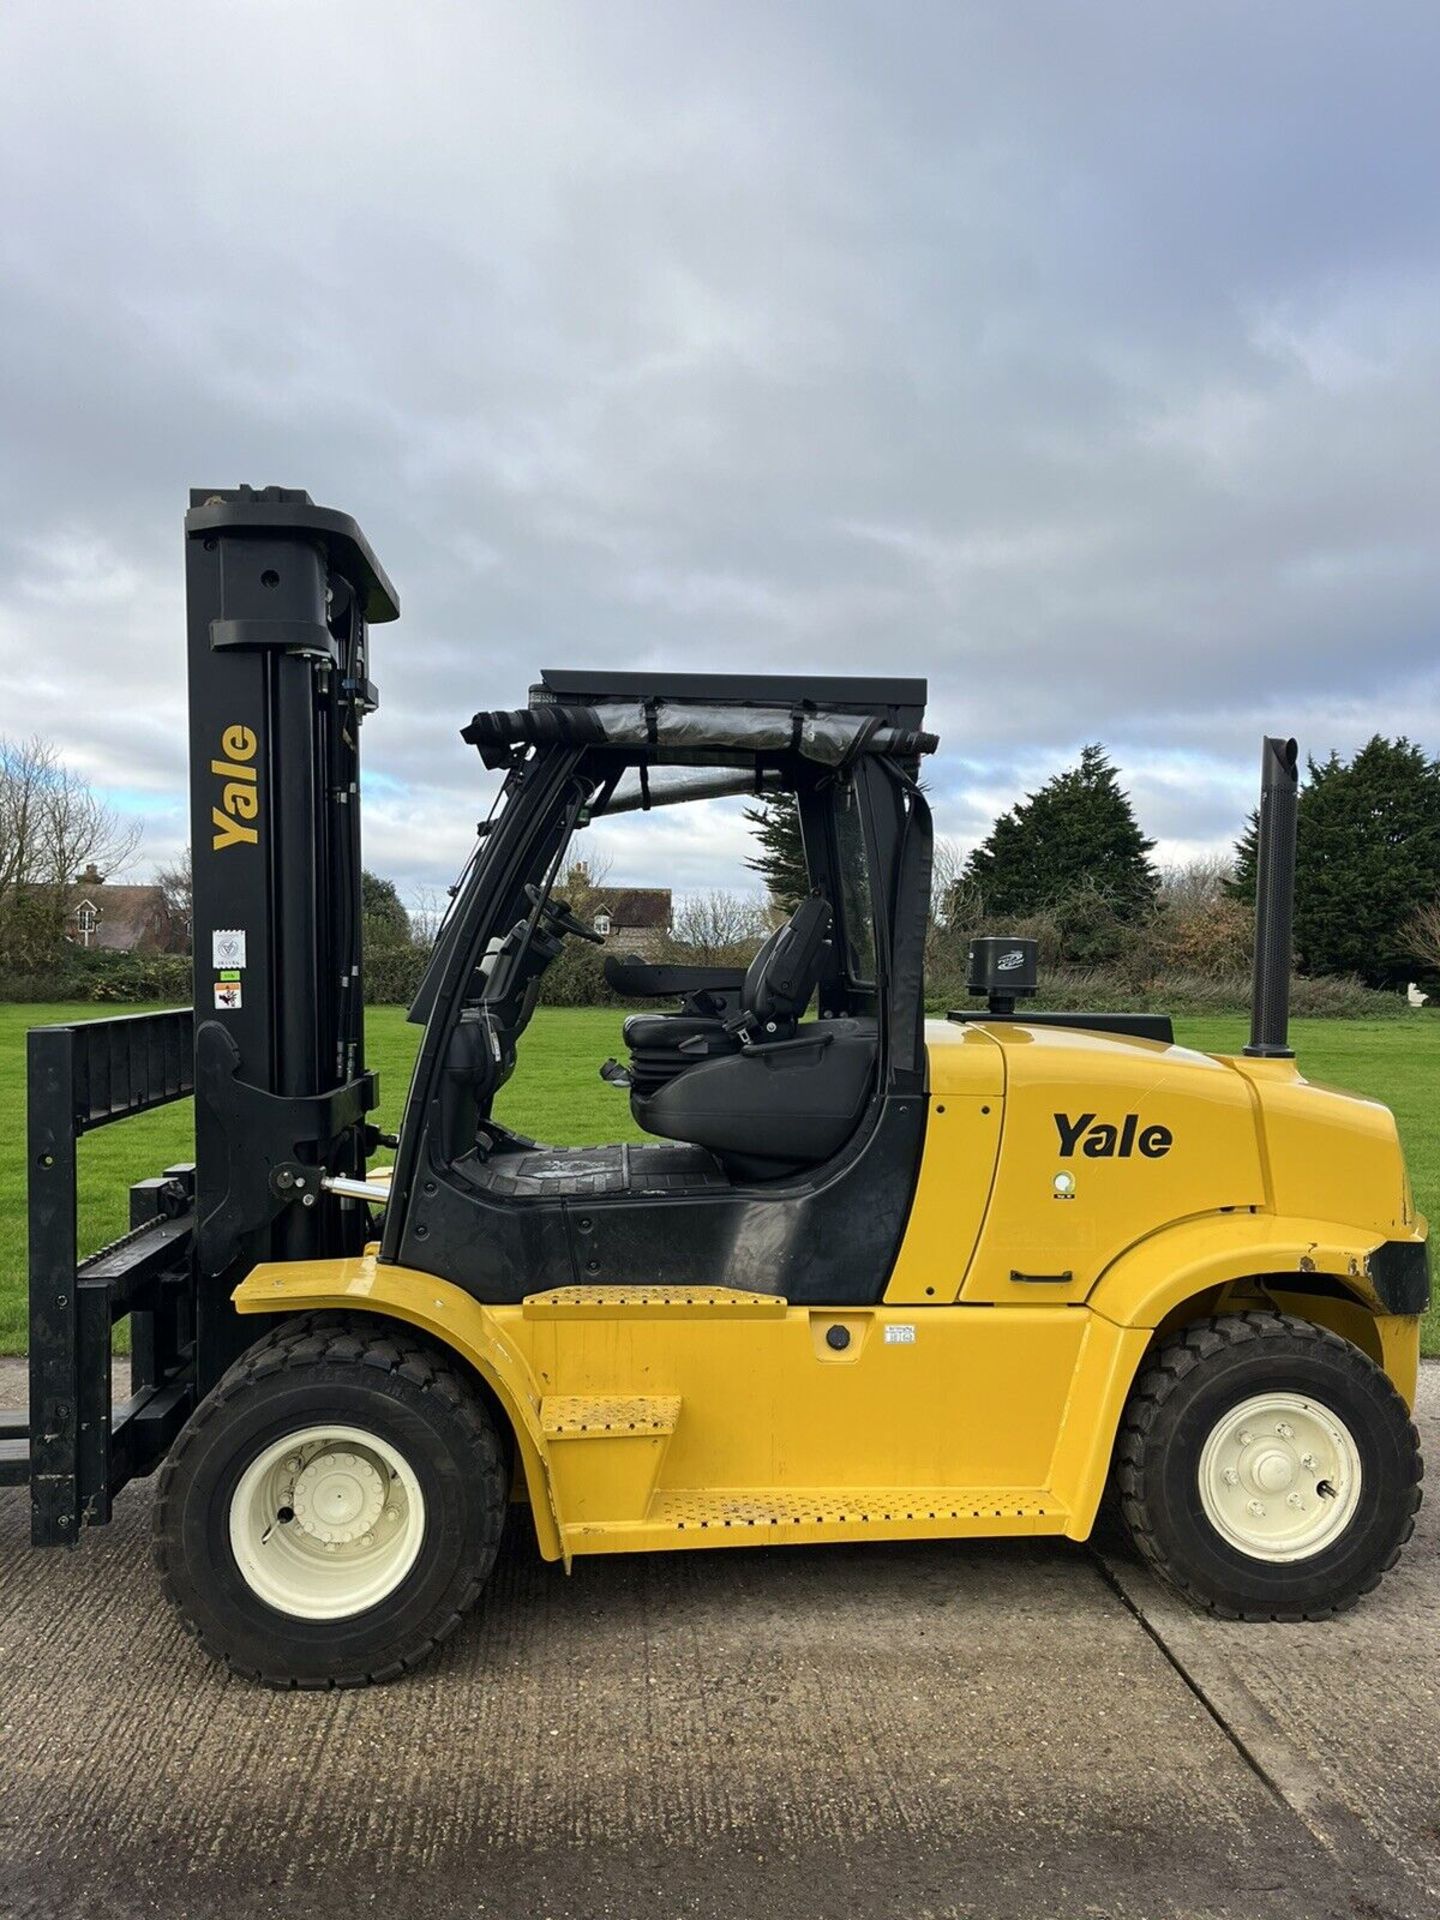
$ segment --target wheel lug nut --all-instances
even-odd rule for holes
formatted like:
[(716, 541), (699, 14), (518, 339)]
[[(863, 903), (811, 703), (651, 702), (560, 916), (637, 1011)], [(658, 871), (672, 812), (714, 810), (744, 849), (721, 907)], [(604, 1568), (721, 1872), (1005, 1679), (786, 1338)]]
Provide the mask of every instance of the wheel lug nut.
[(1253, 1435), (1249, 1430), (1242, 1430), (1238, 1435), (1239, 1443), (1243, 1446), (1247, 1446), (1252, 1443)]
[(285, 1467), (288, 1472), (299, 1472), (301, 1465), (301, 1461), (298, 1457), (292, 1456), (285, 1461)]
[(1293, 1426), (1283, 1421), (1277, 1424), (1276, 1431), (1279, 1437), (1288, 1440), (1294, 1437), (1294, 1431)]
[(368, 1547), (374, 1544), (374, 1537), (373, 1533), (367, 1532), (362, 1537), (361, 1545)]
[(1230, 1486), (1238, 1485), (1240, 1476), (1236, 1470), (1232, 1468), (1225, 1469), (1223, 1477), (1226, 1484)]
[(1264, 1517), (1266, 1510), (1264, 1503), (1258, 1500), (1252, 1499), (1248, 1504), (1248, 1512), (1255, 1517)]
[(1308, 1470), (1314, 1470), (1316, 1463), (1315, 1456), (1308, 1452), (1301, 1455), (1301, 1466)]
[(1292, 1509), (1301, 1510), (1304, 1504), (1302, 1496), (1297, 1492), (1293, 1492), (1287, 1496), (1287, 1503)]
[(393, 1524), (397, 1522), (399, 1518), (398, 1510), (394, 1506), (385, 1508), (385, 1518), (387, 1522)]

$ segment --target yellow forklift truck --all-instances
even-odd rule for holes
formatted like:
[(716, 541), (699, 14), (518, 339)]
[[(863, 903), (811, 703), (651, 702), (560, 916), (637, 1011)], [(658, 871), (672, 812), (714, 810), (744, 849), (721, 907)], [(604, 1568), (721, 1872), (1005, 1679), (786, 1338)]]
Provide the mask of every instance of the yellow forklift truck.
[[(1143, 1556), (1192, 1603), (1228, 1618), (1300, 1621), (1340, 1612), (1375, 1586), (1411, 1534), (1422, 1472), (1410, 1406), (1429, 1282), (1426, 1242), (1388, 1110), (1303, 1080), (1286, 1041), (1297, 774), (1294, 742), (1265, 742), (1253, 1041), (1234, 1059), (1177, 1047), (1167, 1017), (1033, 1012), (1035, 949), (1023, 939), (975, 942), (969, 985), (985, 1006), (926, 1021), (923, 958), (931, 866), (923, 681), (549, 670), (520, 710), (478, 712), (463, 733), (500, 782), (410, 1016), (424, 1029), (399, 1137), (378, 1134), (362, 1030), (358, 732), (373, 705), (368, 630), (397, 616), (396, 596), (355, 524), (292, 490), (199, 491), (187, 515), (195, 1009), (38, 1030), (30, 1038), (31, 1417), (0, 1426), (0, 1477), (30, 1486), (36, 1544), (73, 1542), (131, 1477), (159, 1468), (154, 1547), (167, 1593), (205, 1650), (238, 1672), (281, 1687), (365, 1684), (414, 1668), (480, 1598), (512, 1507), (549, 1561), (590, 1553), (868, 1540), (1089, 1535), (1108, 1484)], [(494, 1119), (548, 969), (568, 941), (601, 939), (553, 890), (575, 835), (599, 819), (726, 794), (795, 796), (811, 891), (744, 971), (605, 958), (610, 987), (638, 1003), (623, 1027), (629, 1062), (597, 1062), (647, 1142), (557, 1150)], [(82, 1261), (75, 1246), (76, 1141), (86, 1130), (194, 1093), (197, 1159), (133, 1188), (131, 1233)], [(133, 1394), (111, 1406), (110, 1330), (130, 1318)]]

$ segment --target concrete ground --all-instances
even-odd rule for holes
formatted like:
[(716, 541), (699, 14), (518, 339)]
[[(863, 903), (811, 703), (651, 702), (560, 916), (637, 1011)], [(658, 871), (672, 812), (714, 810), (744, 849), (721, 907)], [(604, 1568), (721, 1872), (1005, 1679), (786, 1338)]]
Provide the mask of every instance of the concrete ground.
[[(172, 1624), (148, 1560), (149, 1488), (126, 1493), (116, 1522), (71, 1552), (31, 1553), (24, 1493), (0, 1493), (0, 1914), (7, 1916), (284, 1916), (645, 1917), (971, 1916), (1317, 1920), (1440, 1915), (1440, 1516), (1432, 1503), (1399, 1571), (1345, 1620), (1316, 1626), (1239, 1627), (1207, 1622), (1175, 1605), (1125, 1555), (1049, 1543), (723, 1551), (580, 1561), (572, 1578), (509, 1549), (483, 1609), (420, 1676), (364, 1694), (274, 1695), (215, 1673)], [(1432, 1459), (1440, 1456), (1440, 1366), (1425, 1368), (1420, 1411)], [(0, 1405), (24, 1398), (15, 1363), (0, 1363)]]

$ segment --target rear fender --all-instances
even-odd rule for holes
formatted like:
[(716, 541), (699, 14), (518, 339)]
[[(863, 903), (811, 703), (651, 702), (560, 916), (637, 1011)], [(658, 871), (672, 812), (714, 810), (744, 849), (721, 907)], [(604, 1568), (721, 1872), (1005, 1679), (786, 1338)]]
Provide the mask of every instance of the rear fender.
[[(1194, 1217), (1158, 1231), (1130, 1247), (1106, 1268), (1089, 1293), (1087, 1305), (1121, 1325), (1155, 1327), (1182, 1301), (1210, 1287), (1257, 1274), (1309, 1276), (1322, 1273), (1338, 1280), (1379, 1314), (1385, 1311), (1369, 1275), (1368, 1257), (1385, 1243), (1380, 1235), (1329, 1221), (1278, 1216), (1239, 1209)], [(1423, 1222), (1415, 1237), (1424, 1240)]]
[[(1363, 1342), (1408, 1404), (1413, 1404), (1418, 1370), (1418, 1317), (1387, 1314), (1369, 1276), (1366, 1259), (1379, 1243), (1374, 1236), (1329, 1222), (1278, 1218), (1245, 1210), (1194, 1218), (1146, 1237), (1110, 1265), (1093, 1287), (1086, 1303), (1095, 1318), (1087, 1329), (1052, 1470), (1055, 1485), (1068, 1501), (1071, 1537), (1087, 1538), (1108, 1477), (1115, 1440), (1128, 1397), (1158, 1329), (1179, 1324), (1196, 1311), (1214, 1311), (1228, 1286), (1258, 1277), (1280, 1307), (1347, 1333), (1337, 1300), (1305, 1296), (1305, 1287), (1321, 1274), (1345, 1286), (1351, 1312), (1365, 1311), (1374, 1337)], [(1293, 1274), (1296, 1290), (1287, 1293), (1283, 1282)], [(1415, 1237), (1424, 1240), (1425, 1225), (1419, 1222)]]
[[(1259, 1279), (1282, 1307), (1354, 1338), (1354, 1330), (1315, 1289), (1319, 1277), (1343, 1287), (1351, 1321), (1357, 1308), (1370, 1317), (1361, 1344), (1381, 1364), (1408, 1405), (1414, 1401), (1418, 1360), (1418, 1316), (1392, 1313), (1378, 1294), (1369, 1264), (1371, 1256), (1387, 1244), (1373, 1232), (1322, 1220), (1266, 1215), (1238, 1210), (1183, 1221), (1136, 1244), (1105, 1269), (1086, 1301), (1091, 1310), (1121, 1328), (1153, 1330), (1183, 1317), (1186, 1304), (1241, 1281)], [(1427, 1230), (1424, 1220), (1416, 1222), (1412, 1238), (1423, 1245)]]

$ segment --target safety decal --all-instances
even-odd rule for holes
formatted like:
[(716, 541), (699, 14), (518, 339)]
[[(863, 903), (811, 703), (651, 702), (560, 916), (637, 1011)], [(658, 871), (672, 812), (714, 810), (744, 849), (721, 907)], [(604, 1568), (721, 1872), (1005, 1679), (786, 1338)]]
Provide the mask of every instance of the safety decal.
[(212, 964), (216, 970), (244, 968), (246, 964), (246, 932), (242, 929), (220, 929), (212, 931)]
[(238, 980), (217, 980), (214, 985), (214, 1005), (217, 1010), (239, 1010), (242, 1006), (242, 985)]

